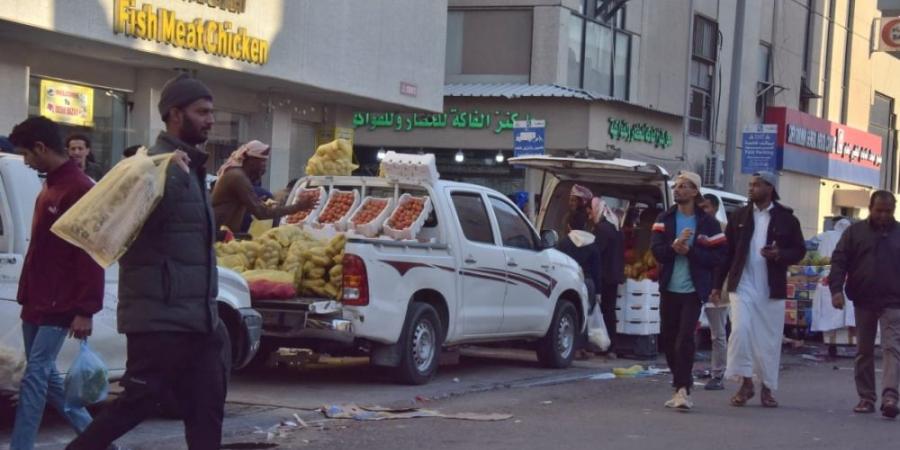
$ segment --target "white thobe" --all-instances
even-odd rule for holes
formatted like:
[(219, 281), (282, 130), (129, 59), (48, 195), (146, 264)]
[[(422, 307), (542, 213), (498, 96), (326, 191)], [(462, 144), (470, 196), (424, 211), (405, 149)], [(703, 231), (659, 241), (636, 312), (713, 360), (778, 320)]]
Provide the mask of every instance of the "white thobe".
[(770, 299), (766, 259), (762, 256), (761, 251), (766, 244), (767, 231), (770, 223), (772, 205), (765, 210), (753, 209), (754, 230), (744, 268), (736, 292), (730, 294), (732, 331), (728, 344), (728, 354), (725, 378), (754, 377), (761, 381), (765, 386), (773, 390), (777, 389), (784, 321), (785, 305), (783, 299)]

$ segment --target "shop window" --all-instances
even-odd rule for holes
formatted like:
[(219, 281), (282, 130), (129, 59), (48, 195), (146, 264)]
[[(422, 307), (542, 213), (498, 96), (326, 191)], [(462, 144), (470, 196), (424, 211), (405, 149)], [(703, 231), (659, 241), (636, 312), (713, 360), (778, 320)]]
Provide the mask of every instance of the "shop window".
[[(93, 113), (87, 120), (88, 126), (67, 123), (57, 120), (64, 141), (69, 134), (83, 134), (89, 137), (91, 141), (91, 152), (89, 158), (100, 166), (104, 173), (122, 158), (122, 152), (126, 146), (127, 121), (128, 109), (128, 92), (65, 82), (65, 84), (90, 90), (91, 94)], [(47, 105), (42, 109), (40, 103), (41, 80), (46, 78), (34, 76), (30, 78), (28, 99), (29, 111), (29, 117), (46, 115)]]
[(772, 70), (771, 66), (772, 56), (772, 50), (770, 45), (766, 43), (761, 43), (758, 50), (758, 66), (759, 70), (758, 77), (756, 99), (756, 114), (760, 119), (764, 116), (766, 108), (772, 105), (774, 101), (775, 86), (772, 81)]
[(631, 34), (625, 30), (625, 11), (624, 2), (597, 0), (588, 0), (576, 11), (572, 11), (568, 21), (569, 36), (568, 43), (569, 50), (567, 82), (569, 86), (584, 89), (597, 94), (627, 100), (628, 96), (630, 76)]
[(894, 99), (880, 93), (876, 92), (870, 110), (869, 129), (868, 131), (881, 137), (882, 141), (882, 156), (883, 160), (881, 174), (881, 187), (895, 193), (900, 187), (900, 182), (897, 171), (898, 153), (897, 143), (896, 116), (893, 112), (895, 107)]
[(712, 112), (712, 94), (714, 82), (714, 71), (717, 59), (718, 41), (718, 31), (716, 23), (700, 16), (695, 16), (692, 44), (691, 77), (691, 94), (689, 112), (689, 131), (691, 135), (709, 139), (711, 134)]
[(249, 119), (248, 115), (244, 114), (220, 110), (216, 110), (215, 115), (215, 122), (210, 133), (205, 149), (210, 154), (207, 164), (207, 172), (212, 174), (216, 173), (218, 169), (238, 147), (247, 141), (247, 131)]
[(533, 250), (537, 248), (536, 238), (532, 229), (524, 218), (519, 213), (515, 208), (506, 201), (491, 197), (491, 202), (494, 213), (496, 217), (501, 234), (501, 238), (504, 246), (529, 250)]
[(470, 241), (494, 245), (495, 242), (490, 221), (481, 195), (477, 193), (453, 193), (451, 195), (457, 214), (459, 222), (465, 236)]

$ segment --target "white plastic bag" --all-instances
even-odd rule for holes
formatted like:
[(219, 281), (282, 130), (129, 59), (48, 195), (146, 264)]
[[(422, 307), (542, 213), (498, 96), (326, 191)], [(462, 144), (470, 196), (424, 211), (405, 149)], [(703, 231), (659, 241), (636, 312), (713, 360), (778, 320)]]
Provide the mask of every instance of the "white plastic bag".
[(0, 345), (0, 392), (18, 392), (20, 383), (25, 371), (25, 360), (24, 355), (6, 346)]
[(108, 268), (125, 253), (164, 194), (167, 169), (173, 153), (148, 156), (146, 148), (141, 148), (134, 156), (125, 159), (112, 168), (99, 182), (54, 223), (51, 230), (54, 234), (85, 251), (102, 267)]
[(607, 331), (599, 305), (595, 305), (591, 313), (588, 318), (588, 340), (590, 344), (597, 347), (604, 352), (608, 350), (611, 344), (611, 340)]
[(64, 409), (68, 411), (90, 405), (105, 400), (108, 394), (108, 372), (107, 368), (99, 356), (90, 349), (86, 340), (82, 340), (80, 350), (78, 355), (72, 364), (66, 376), (64, 384), (65, 388), (65, 397)]

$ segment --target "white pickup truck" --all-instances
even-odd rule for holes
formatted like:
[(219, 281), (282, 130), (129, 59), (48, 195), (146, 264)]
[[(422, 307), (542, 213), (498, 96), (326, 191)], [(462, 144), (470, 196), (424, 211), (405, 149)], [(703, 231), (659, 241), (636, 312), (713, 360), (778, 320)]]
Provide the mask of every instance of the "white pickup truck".
[[(43, 185), (37, 173), (25, 165), (21, 156), (0, 153), (0, 345), (20, 351), (23, 347), (20, 314), (21, 308), (16, 301), (19, 279), (30, 238), (32, 218), (36, 199)], [(232, 345), (230, 345), (232, 368), (240, 368), (246, 366), (258, 351), (261, 328), (261, 316), (252, 308), (247, 284), (238, 273), (219, 267), (219, 315), (228, 328)], [(124, 335), (118, 334), (116, 326), (116, 311), (118, 299), (118, 268), (115, 264), (106, 271), (106, 281), (103, 309), (94, 316), (94, 329), (89, 341), (92, 348), (102, 356), (114, 378), (124, 372), (126, 356), (126, 340)], [(57, 364), (65, 372), (77, 353), (78, 345), (74, 339), (67, 339)]]
[(554, 230), (538, 234), (519, 209), (502, 194), (477, 185), (440, 181), (429, 184), (402, 184), (375, 177), (308, 177), (297, 183), (303, 188), (318, 186), (360, 190), (362, 196), (397, 197), (405, 193), (430, 197), (434, 210), (414, 240), (406, 241), (349, 235), (343, 261), (343, 296), (337, 303), (314, 298), (254, 301), (253, 305), (263, 316), (262, 356), (280, 346), (309, 348), (336, 354), (368, 353), (373, 365), (393, 367), (396, 380), (416, 385), (428, 382), (436, 371), (441, 348), (463, 344), (503, 341), (532, 341), (542, 364), (548, 367), (564, 368), (572, 362), (576, 335), (584, 329), (587, 294), (581, 269), (574, 260), (554, 249), (558, 236)]

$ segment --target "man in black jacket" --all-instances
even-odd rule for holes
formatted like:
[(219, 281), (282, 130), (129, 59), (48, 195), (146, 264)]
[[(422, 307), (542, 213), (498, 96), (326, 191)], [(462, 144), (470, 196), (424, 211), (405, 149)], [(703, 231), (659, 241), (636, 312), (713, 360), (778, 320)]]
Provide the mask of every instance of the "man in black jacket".
[(661, 325), (660, 340), (665, 351), (666, 359), (673, 376), (673, 384), (676, 390), (673, 398), (665, 403), (666, 408), (691, 409), (693, 405), (689, 395), (694, 382), (692, 375), (695, 349), (694, 331), (701, 312), (702, 305), (711, 293), (714, 268), (720, 264), (725, 255), (726, 242), (719, 223), (697, 206), (701, 181), (697, 173), (683, 172), (676, 178), (673, 190), (676, 205), (660, 215), (652, 227), (651, 248), (654, 257), (661, 266), (659, 282), (661, 297), (660, 307)]
[(600, 253), (600, 273), (597, 293), (600, 297), (600, 306), (603, 320), (610, 338), (610, 346), (607, 355), (610, 359), (616, 357), (614, 351), (617, 338), (615, 312), (619, 285), (625, 282), (624, 269), (624, 236), (618, 227), (618, 219), (605, 202), (598, 197), (593, 197), (591, 211), (591, 217), (594, 222), (593, 230)]
[(160, 95), (159, 110), (167, 129), (160, 134), (149, 154), (176, 153), (168, 169), (164, 195), (143, 226), (138, 236), (120, 261), (118, 319), (118, 330), (127, 335), (127, 356), (126, 371), (121, 382), (126, 391), (69, 446), (70, 450), (104, 448), (148, 417), (166, 394), (173, 390), (179, 400), (184, 420), (187, 445), (190, 450), (220, 448), (226, 386), (227, 367), (221, 356), (225, 343), (216, 305), (218, 278), (214, 249), (214, 218), (205, 186), (205, 164), (208, 154), (196, 147), (206, 141), (214, 120), (212, 94), (202, 82), (183, 74), (167, 82)]
[(894, 218), (896, 203), (895, 197), (889, 191), (876, 191), (871, 195), (868, 219), (850, 226), (842, 236), (833, 254), (829, 282), (834, 308), (843, 309), (845, 303), (844, 292), (845, 282), (847, 295), (853, 300), (858, 336), (858, 351), (855, 363), (855, 380), (860, 401), (853, 411), (859, 413), (872, 413), (877, 399), (875, 373), (874, 347), (879, 321), (881, 325), (883, 354), (882, 413), (885, 417), (894, 418), (898, 415), (898, 386), (900, 382), (900, 279), (884, 272), (882, 268), (894, 270), (900, 266), (900, 228)]
[(772, 391), (777, 389), (784, 321), (784, 303), (787, 287), (787, 267), (801, 261), (806, 252), (805, 244), (799, 222), (790, 209), (777, 202), (779, 197), (775, 188), (776, 176), (769, 172), (757, 172), (751, 177), (748, 195), (751, 204), (735, 212), (726, 229), (728, 244), (727, 258), (723, 265), (727, 270), (717, 271), (717, 289), (713, 291), (711, 299), (718, 304), (721, 290), (727, 276), (726, 292), (730, 298), (732, 332), (728, 345), (726, 378), (740, 377), (744, 380), (739, 390), (731, 399), (732, 406), (744, 406), (754, 395), (753, 376), (761, 380), (761, 404), (766, 407), (778, 407)]

